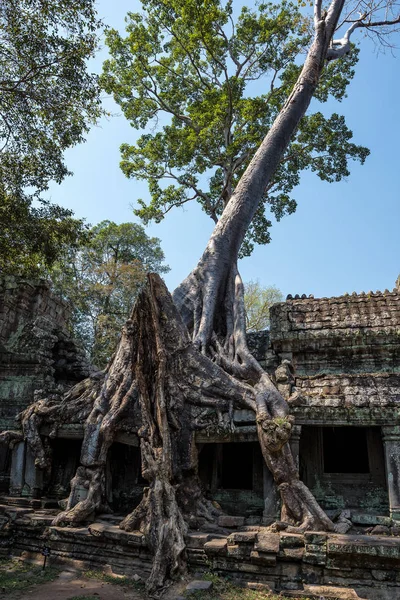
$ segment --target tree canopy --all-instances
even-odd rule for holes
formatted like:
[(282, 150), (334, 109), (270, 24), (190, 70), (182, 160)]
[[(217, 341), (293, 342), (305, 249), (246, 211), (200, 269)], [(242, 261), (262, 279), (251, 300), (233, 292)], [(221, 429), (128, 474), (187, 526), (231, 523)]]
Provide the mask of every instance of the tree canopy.
[(84, 141), (85, 135), (101, 113), (98, 77), (88, 72), (87, 60), (94, 55), (98, 44), (97, 33), (100, 24), (96, 15), (94, 0), (58, 0), (51, 2), (44, 0), (4, 0), (0, 7), (0, 223), (5, 233), (2, 239), (2, 256), (8, 255), (7, 264), (0, 263), (0, 269), (31, 271), (55, 260), (61, 241), (70, 243), (85, 232), (81, 221), (73, 219), (71, 211), (49, 204), (41, 195), (51, 180), (60, 183), (69, 173), (64, 160), (64, 150)]
[(283, 293), (275, 286), (262, 286), (258, 280), (252, 280), (244, 284), (244, 302), (246, 317), (246, 330), (251, 332), (262, 331), (268, 328), (270, 323), (269, 312), (271, 306), (276, 303), (283, 301)]
[[(297, 5), (289, 2), (259, 4), (255, 9), (243, 7), (239, 15), (235, 16), (232, 2), (185, 0), (170, 2), (151, 0), (143, 3), (143, 13), (128, 13), (126, 38), (112, 28), (107, 31), (106, 39), (111, 57), (105, 63), (101, 81), (106, 91), (112, 94), (134, 128), (142, 129), (155, 122), (154, 132), (142, 135), (134, 146), (125, 142), (121, 147), (121, 168), (128, 178), (147, 180), (151, 200), (138, 199), (139, 208), (134, 211), (145, 223), (151, 220), (159, 221), (174, 207), (195, 199), (216, 223), (251, 158), (282, 107), (301, 70), (299, 60), (310, 43), (312, 32), (309, 21)], [(305, 169), (310, 169), (325, 181), (338, 181), (349, 174), (349, 162), (354, 159), (363, 163), (369, 152), (365, 147), (355, 145), (344, 118), (336, 113), (327, 116), (314, 105), (312, 110), (304, 117), (286, 150), (273, 177), (265, 187), (262, 199), (245, 238), (241, 254), (249, 255), (255, 243), (263, 244), (269, 242), (270, 210), (278, 220), (297, 209), (293, 191)], [(354, 47), (352, 53), (327, 65), (321, 77), (314, 97), (320, 104), (332, 97), (342, 101), (354, 72), (358, 51)]]
[(164, 264), (164, 254), (161, 248), (159, 239), (148, 237), (142, 226), (134, 223), (123, 223), (119, 225), (110, 221), (103, 221), (89, 230), (89, 242), (79, 248), (73, 246), (66, 249), (64, 256), (54, 265), (50, 272), (55, 287), (70, 304), (72, 311), (72, 326), (74, 335), (82, 342), (92, 362), (101, 368), (105, 365), (114, 351), (121, 328), (128, 318), (135, 300), (146, 279), (146, 273), (150, 271), (162, 274), (169, 271), (169, 267)]

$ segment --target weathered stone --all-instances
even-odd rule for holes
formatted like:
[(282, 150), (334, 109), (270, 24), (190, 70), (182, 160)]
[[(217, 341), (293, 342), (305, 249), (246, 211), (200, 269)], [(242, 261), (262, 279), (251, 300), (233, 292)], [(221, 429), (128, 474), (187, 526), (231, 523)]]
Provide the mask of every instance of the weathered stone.
[(287, 548), (299, 548), (304, 547), (305, 540), (303, 534), (294, 534), (283, 532), (280, 535), (280, 549)]
[[(327, 548), (326, 544), (322, 544), (318, 543), (319, 544), (306, 544), (304, 556), (304, 562), (315, 565), (324, 565), (326, 562), (326, 556)], [(317, 540), (319, 542), (318, 537)]]
[(235, 532), (229, 535), (228, 540), (228, 545), (233, 545), (239, 543), (243, 544), (244, 543), (252, 543), (256, 540), (257, 536), (257, 531), (238, 531), (240, 532)]
[(382, 525), (377, 525), (372, 529), (371, 534), (374, 535), (390, 535), (391, 531), (388, 526)]
[(289, 560), (300, 561), (303, 559), (305, 553), (305, 549), (303, 548), (283, 548), (279, 553), (279, 557), (285, 560)]
[(274, 566), (276, 563), (276, 556), (275, 554), (265, 553), (260, 551), (254, 550), (255, 551), (251, 551), (251, 555), (250, 555), (252, 563), (259, 565), (268, 566)]
[(217, 555), (227, 555), (227, 539), (225, 538), (223, 539), (214, 539), (205, 543), (204, 546), (204, 550), (206, 554)]
[(327, 533), (321, 532), (305, 532), (304, 536), (304, 540), (306, 545), (322, 545), (326, 543), (327, 539)]
[(221, 515), (218, 520), (218, 524), (220, 527), (233, 528), (240, 527), (244, 525), (245, 518), (240, 516)]
[(272, 593), (275, 588), (275, 586), (274, 582), (267, 583), (255, 582), (245, 582), (244, 585), (245, 588), (253, 590), (266, 592), (270, 592)]
[(209, 591), (213, 588), (213, 583), (210, 581), (198, 580), (194, 580), (187, 585), (186, 590), (186, 594), (189, 595), (195, 593), (199, 591)]
[(304, 591), (313, 593), (315, 598), (331, 598), (337, 600), (360, 600), (360, 598), (355, 590), (350, 588), (345, 589), (337, 587), (330, 586), (312, 585), (304, 584)]
[(239, 558), (246, 558), (250, 557), (252, 546), (248, 544), (232, 545), (228, 544), (227, 549), (227, 553), (228, 557)]
[(356, 511), (352, 511), (351, 516), (351, 520), (353, 524), (360, 525), (384, 525), (390, 527), (392, 523), (392, 519), (389, 517), (376, 515), (368, 513), (364, 513)]
[(255, 550), (262, 552), (268, 553), (272, 553), (277, 554), (279, 551), (279, 541), (280, 537), (279, 534), (273, 533), (261, 532), (257, 532), (257, 540), (254, 546)]

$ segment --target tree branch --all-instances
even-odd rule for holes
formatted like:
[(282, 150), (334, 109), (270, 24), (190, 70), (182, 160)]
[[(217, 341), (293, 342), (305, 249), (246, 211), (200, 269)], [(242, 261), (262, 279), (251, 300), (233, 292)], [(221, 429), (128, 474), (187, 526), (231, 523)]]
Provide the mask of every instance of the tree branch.
[(363, 14), (358, 20), (352, 22), (352, 23), (345, 33), (342, 39), (332, 40), (332, 46), (328, 49), (327, 56), (328, 61), (337, 59), (349, 53), (351, 48), (350, 38), (356, 28), (365, 28), (369, 30), (377, 27), (392, 26), (400, 23), (400, 14), (396, 19), (390, 20), (374, 21), (364, 21), (367, 15)]

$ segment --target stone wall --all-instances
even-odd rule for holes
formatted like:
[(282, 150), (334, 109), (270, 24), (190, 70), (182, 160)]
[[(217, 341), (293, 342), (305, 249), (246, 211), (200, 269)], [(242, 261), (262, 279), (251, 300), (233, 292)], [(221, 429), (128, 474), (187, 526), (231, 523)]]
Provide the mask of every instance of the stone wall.
[[(55, 295), (44, 280), (29, 280), (23, 277), (3, 276), (0, 280), (0, 430), (16, 429), (15, 416), (33, 402), (36, 389), (48, 392), (57, 388), (65, 389), (89, 375), (90, 367), (82, 349), (72, 340), (68, 327), (69, 312), (67, 304)], [(9, 466), (8, 451), (4, 448), (0, 448), (0, 489), (5, 490), (8, 486), (8, 474)]]
[(69, 313), (68, 306), (50, 290), (49, 284), (42, 280), (31, 281), (21, 277), (4, 276), (0, 278), (0, 429), (15, 427), (13, 420), (16, 415), (33, 401), (34, 391), (38, 389), (51, 389), (58, 385), (68, 386), (89, 375), (90, 368), (83, 351), (71, 338), (68, 326)]
[(400, 373), (400, 291), (396, 288), (391, 292), (387, 291), (364, 294), (355, 294), (338, 297), (315, 299), (311, 297), (293, 298), (289, 296), (286, 302), (274, 305), (271, 309), (271, 328), (270, 335), (272, 348), (281, 359), (288, 359), (292, 361), (297, 375), (315, 375), (320, 373), (395, 372)]

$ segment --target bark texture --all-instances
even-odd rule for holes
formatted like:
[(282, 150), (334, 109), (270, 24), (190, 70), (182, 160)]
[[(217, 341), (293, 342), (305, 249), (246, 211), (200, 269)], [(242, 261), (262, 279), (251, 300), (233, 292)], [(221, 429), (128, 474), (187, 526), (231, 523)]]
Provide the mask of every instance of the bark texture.
[(288, 443), (292, 426), (287, 404), (270, 379), (251, 355), (246, 344), (243, 287), (237, 267), (238, 252), (264, 191), (314, 94), (337, 21), (343, 6), (343, 0), (334, 0), (322, 17), (318, 1), (315, 22), (315, 37), (301, 74), (291, 94), (247, 169), (226, 207), (197, 266), (171, 296), (158, 276), (149, 274), (147, 285), (137, 301), (131, 317), (124, 328), (114, 357), (105, 371), (77, 385), (65, 397), (40, 399), (20, 416), (24, 434), (36, 456), (37, 466), (47, 469), (49, 461), (39, 430), (42, 424), (52, 424), (52, 436), (63, 422), (84, 422), (84, 438), (80, 465), (74, 478), (64, 511), (55, 518), (55, 524), (76, 524), (89, 520), (95, 512), (107, 510), (106, 489), (106, 463), (108, 450), (119, 432), (138, 432), (142, 455), (142, 475), (149, 482), (141, 502), (121, 524), (122, 529), (143, 531), (154, 554), (154, 563), (147, 587), (150, 597), (158, 597), (168, 581), (181, 573), (185, 566), (185, 535), (189, 527), (197, 528), (214, 521), (218, 511), (202, 494), (197, 472), (197, 454), (194, 438), (195, 431), (208, 426), (215, 413), (232, 420), (234, 408), (249, 408), (255, 411), (259, 440), (264, 458), (276, 481), (282, 500), (282, 518), (299, 529), (333, 529), (333, 525), (299, 478)]

